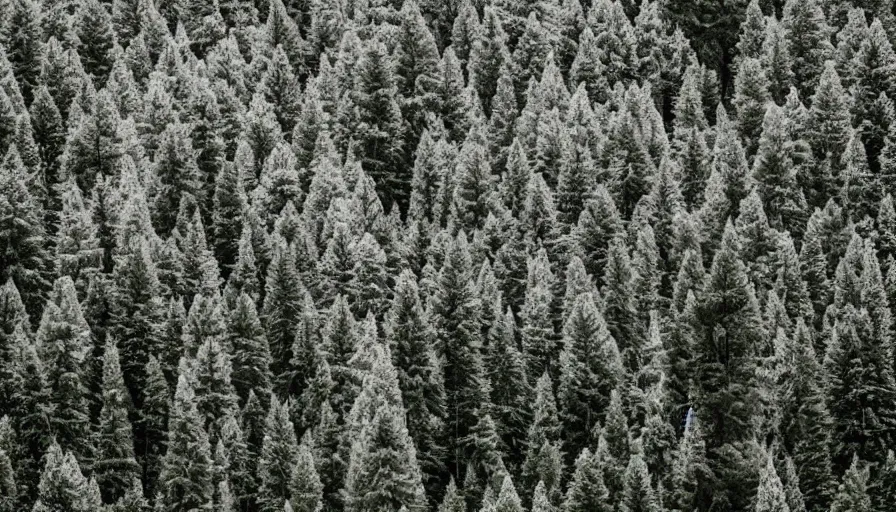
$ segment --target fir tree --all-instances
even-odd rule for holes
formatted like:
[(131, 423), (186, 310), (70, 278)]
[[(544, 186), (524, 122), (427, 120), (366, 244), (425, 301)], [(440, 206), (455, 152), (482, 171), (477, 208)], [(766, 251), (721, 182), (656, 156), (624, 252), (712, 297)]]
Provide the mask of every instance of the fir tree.
[(793, 59), (792, 67), (794, 75), (794, 82), (804, 97), (817, 86), (819, 78), (822, 74), (826, 65), (825, 61), (832, 55), (833, 48), (830, 42), (830, 28), (827, 23), (820, 3), (816, 1), (802, 2), (789, 0), (784, 3), (782, 22)]
[(257, 396), (267, 396), (272, 389), (272, 377), (270, 367), (271, 359), (270, 352), (266, 337), (257, 313), (255, 303), (249, 295), (242, 293), (239, 297), (235, 306), (229, 314), (227, 329), (228, 341), (233, 357), (232, 361), (233, 371), (231, 378), (234, 388), (242, 403), (247, 399), (250, 391), (254, 391)]
[(83, 475), (77, 460), (71, 453), (62, 451), (58, 444), (52, 443), (45, 457), (44, 469), (40, 479), (37, 501), (32, 510), (36, 512), (48, 512), (56, 510), (65, 510), (75, 512), (88, 512), (93, 511), (102, 506), (98, 495), (94, 496), (91, 491), (89, 482)]
[(434, 334), (430, 321), (430, 313), (424, 309), (421, 303), (415, 278), (412, 273), (406, 270), (398, 278), (395, 289), (395, 295), (384, 328), (397, 373), (407, 417), (408, 431), (418, 450), (418, 459), (428, 487), (434, 484), (442, 469), (441, 464), (440, 427), (445, 415), (444, 392), (443, 383), (439, 381), (438, 367), (435, 362), (435, 353), (425, 341), (433, 338)]
[(316, 469), (310, 443), (310, 437), (306, 435), (299, 446), (296, 462), (291, 474), (290, 489), (290, 502), (294, 510), (300, 512), (320, 512), (323, 488)]
[(561, 418), (564, 424), (565, 442), (568, 452), (582, 451), (588, 444), (589, 437), (595, 426), (601, 423), (610, 400), (606, 398), (622, 381), (623, 369), (618, 347), (590, 293), (579, 294), (567, 317), (563, 332), (563, 351), (560, 358), (560, 376), (558, 390)]
[(290, 498), (290, 480), (299, 449), (294, 428), (288, 414), (289, 404), (280, 402), (273, 396), (265, 424), (265, 430), (264, 439), (258, 461), (258, 473), (260, 477), (260, 486), (258, 492), (258, 498), (259, 510), (272, 512), (280, 510), (284, 501)]
[(624, 474), (624, 486), (619, 509), (624, 512), (632, 512), (636, 511), (653, 512), (661, 510), (660, 504), (655, 494), (650, 474), (641, 451), (640, 443), (634, 449)]
[(381, 199), (385, 205), (397, 200), (403, 211), (406, 210), (411, 180), (410, 169), (405, 156), (408, 149), (403, 146), (403, 126), (393, 65), (382, 42), (375, 42), (367, 46), (358, 63), (351, 100), (356, 110), (357, 124), (353, 129), (359, 160), (376, 183)]
[(104, 83), (112, 67), (112, 56), (111, 51), (115, 41), (115, 35), (111, 16), (105, 5), (98, 1), (90, 0), (78, 5), (76, 23), (76, 30), (78, 43), (78, 53), (85, 71), (92, 76), (100, 85)]
[[(745, 266), (738, 257), (740, 242), (730, 222), (725, 229), (721, 246), (715, 256), (703, 294), (703, 301), (699, 308), (702, 325), (693, 349), (695, 356), (693, 362), (697, 374), (694, 380), (697, 387), (695, 400), (705, 433), (710, 466), (715, 474), (724, 484), (726, 491), (722, 496), (716, 495), (713, 500), (725, 500), (733, 507), (743, 507), (748, 479), (744, 477), (744, 464), (749, 455), (747, 441), (756, 404), (755, 385), (756, 350), (763, 335), (758, 303), (748, 279)], [(744, 455), (735, 456), (739, 452)]]
[(372, 510), (386, 508), (393, 509), (405, 507), (410, 510), (425, 507), (425, 498), (415, 449), (406, 427), (397, 376), (388, 351), (380, 348), (374, 348), (374, 360), (370, 372), (365, 376), (361, 393), (352, 408), (349, 423), (349, 432), (355, 431), (359, 436), (352, 439), (345, 484), (346, 510), (353, 511)]
[(759, 485), (756, 500), (756, 512), (790, 512), (784, 487), (778, 475), (774, 465), (773, 457), (769, 453), (765, 466), (760, 470)]
[(96, 442), (97, 455), (92, 467), (106, 503), (114, 502), (125, 496), (136, 479), (139, 483), (140, 469), (134, 456), (133, 434), (128, 415), (130, 403), (130, 397), (124, 384), (119, 358), (119, 351), (111, 340), (106, 343), (103, 359), (103, 406), (100, 414), (99, 427)]
[(0, 230), (0, 235), (9, 249), (0, 256), (3, 270), (0, 279), (6, 280), (13, 279), (20, 290), (24, 290), (23, 300), (30, 315), (35, 319), (43, 299), (43, 294), (49, 284), (48, 280), (50, 268), (47, 234), (43, 222), (44, 210), (34, 192), (34, 181), (38, 178), (29, 176), (14, 148), (6, 156), (0, 170)]
[(438, 287), (432, 304), (433, 320), (436, 331), (437, 354), (445, 360), (442, 366), (445, 384), (447, 443), (449, 469), (456, 477), (468, 460), (463, 441), (476, 421), (476, 412), (486, 398), (482, 394), (481, 380), (482, 376), (481, 361), (479, 352), (480, 336), (478, 321), (481, 306), (473, 287), (470, 255), (465, 235), (461, 234), (446, 247), (443, 266), (438, 276)]
[(858, 458), (854, 457), (851, 465), (844, 475), (843, 480), (835, 497), (831, 505), (831, 512), (840, 512), (851, 511), (860, 512), (871, 511), (872, 509), (867, 487), (869, 478), (868, 468), (862, 466)]

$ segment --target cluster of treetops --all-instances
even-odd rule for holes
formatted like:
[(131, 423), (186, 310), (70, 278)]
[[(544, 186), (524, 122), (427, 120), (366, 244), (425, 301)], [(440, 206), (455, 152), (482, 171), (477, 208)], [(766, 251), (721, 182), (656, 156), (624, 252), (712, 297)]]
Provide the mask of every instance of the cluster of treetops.
[(896, 324), (896, 112), (896, 20), (890, 0), (351, 0), (2, 0), (0, 15), (0, 512), (611, 512), (884, 512), (896, 507)]

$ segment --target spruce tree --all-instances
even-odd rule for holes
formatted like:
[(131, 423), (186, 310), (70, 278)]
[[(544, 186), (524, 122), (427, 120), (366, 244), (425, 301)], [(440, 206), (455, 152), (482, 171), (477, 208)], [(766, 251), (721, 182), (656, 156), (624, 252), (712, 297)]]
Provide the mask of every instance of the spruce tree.
[(142, 412), (139, 422), (142, 438), (137, 438), (136, 449), (138, 460), (142, 467), (143, 482), (145, 486), (147, 495), (154, 496), (157, 488), (157, 480), (160, 474), (166, 449), (170, 407), (170, 394), (169, 387), (158, 360), (151, 355), (144, 370), (147, 376), (144, 394), (146, 398), (143, 403)]
[(609, 403), (608, 396), (621, 383), (623, 376), (623, 367), (618, 347), (590, 293), (583, 293), (576, 298), (565, 322), (563, 333), (563, 351), (560, 357), (560, 374), (558, 392), (561, 418), (564, 424), (565, 445), (568, 453), (581, 452), (589, 443), (589, 437), (595, 426), (601, 423)]
[(639, 441), (633, 448), (633, 452), (626, 468), (624, 477), (624, 486), (618, 510), (625, 512), (657, 512), (661, 510), (660, 503), (655, 493), (641, 447)]
[(772, 454), (768, 453), (767, 461), (760, 471), (759, 482), (757, 493), (755, 510), (758, 512), (790, 512), (784, 487), (776, 471)]
[(854, 457), (850, 466), (845, 474), (830, 508), (831, 512), (843, 512), (847, 511), (862, 512), (868, 512), (872, 510), (871, 501), (868, 494), (868, 488), (869, 472), (867, 467), (863, 465), (857, 457)]
[(297, 459), (298, 445), (293, 424), (288, 415), (289, 404), (278, 401), (276, 397), (272, 397), (270, 407), (265, 424), (265, 430), (264, 439), (258, 461), (258, 472), (260, 479), (260, 486), (258, 492), (258, 498), (259, 510), (266, 512), (280, 511), (284, 501), (290, 498), (290, 478)]
[(111, 503), (123, 498), (134, 484), (135, 480), (139, 482), (140, 470), (134, 455), (133, 434), (127, 411), (131, 405), (130, 396), (124, 384), (119, 358), (119, 351), (110, 339), (106, 344), (103, 357), (103, 405), (100, 414), (98, 434), (95, 442), (97, 454), (92, 468), (103, 495), (104, 502)]
[(167, 451), (163, 459), (158, 482), (158, 494), (156, 500), (156, 509), (168, 511), (197, 509), (202, 510), (208, 508), (213, 496), (213, 462), (209, 440), (196, 404), (192, 381), (192, 376), (181, 374), (178, 379), (177, 388), (169, 417)]
[(242, 404), (247, 400), (249, 392), (253, 391), (258, 396), (267, 396), (272, 390), (271, 357), (266, 335), (258, 316), (255, 303), (249, 295), (242, 293), (228, 316), (227, 333), (228, 341), (232, 355), (233, 372), (231, 379), (236, 392)]
[(53, 411), (49, 419), (57, 440), (64, 449), (71, 452), (83, 462), (91, 461), (94, 454), (90, 434), (90, 400), (88, 385), (92, 377), (89, 366), (92, 349), (91, 333), (78, 302), (73, 282), (67, 277), (62, 277), (54, 283), (53, 291), (45, 307), (37, 335), (39, 353), (47, 371), (47, 381), (50, 388)]
[(424, 309), (420, 299), (416, 279), (410, 271), (405, 270), (399, 275), (395, 288), (395, 295), (384, 326), (386, 340), (390, 349), (397, 373), (407, 417), (406, 421), (409, 433), (418, 451), (418, 459), (428, 488), (434, 484), (443, 469), (441, 459), (444, 455), (440, 444), (442, 422), (445, 416), (444, 389), (440, 381), (433, 348), (426, 342), (434, 337), (430, 312)]
[(0, 169), (0, 235), (5, 247), (16, 250), (5, 250), (0, 258), (0, 280), (6, 281), (12, 279), (20, 290), (24, 292), (22, 299), (33, 320), (37, 320), (37, 315), (43, 302), (43, 294), (49, 286), (48, 280), (50, 268), (47, 233), (43, 224), (44, 211), (32, 188), (34, 178), (29, 176), (13, 147), (5, 157)]
[(323, 487), (317, 472), (310, 444), (311, 442), (310, 436), (306, 434), (303, 438), (298, 450), (296, 462), (291, 474), (290, 489), (290, 502), (294, 510), (298, 512), (320, 512), (322, 508)]
[(115, 41), (115, 35), (111, 15), (105, 5), (97, 0), (89, 0), (79, 5), (75, 21), (78, 45), (78, 50), (84, 70), (96, 80), (98, 85), (104, 84), (112, 66), (112, 56), (111, 51)]
[(831, 28), (828, 26), (821, 3), (814, 0), (803, 2), (788, 0), (784, 3), (782, 21), (793, 59), (792, 67), (794, 76), (794, 82), (804, 97), (808, 96), (811, 91), (815, 89), (826, 65), (825, 61), (831, 57), (833, 49), (830, 39)]
[(361, 392), (351, 411), (349, 422), (349, 434), (354, 433), (357, 437), (352, 438), (345, 483), (346, 511), (356, 511), (406, 508), (410, 510), (422, 508), (426, 505), (420, 470), (417, 462), (414, 444), (408, 433), (404, 418), (397, 376), (387, 349), (374, 347), (373, 364), (363, 383)]
[(729, 222), (725, 228), (721, 245), (715, 256), (703, 293), (703, 300), (699, 307), (700, 327), (693, 347), (696, 391), (694, 401), (704, 429), (710, 466), (715, 475), (724, 485), (725, 492), (714, 497), (715, 502), (727, 502), (732, 507), (740, 509), (750, 497), (746, 495), (750, 480), (745, 474), (750, 448), (748, 442), (756, 406), (755, 387), (756, 350), (764, 334), (758, 305), (743, 262), (739, 259), (740, 239)]
[(32, 510), (36, 512), (49, 512), (57, 510), (63, 510), (75, 512), (93, 512), (102, 506), (98, 495), (94, 496), (90, 488), (90, 484), (84, 476), (75, 456), (69, 452), (64, 452), (57, 443), (52, 443), (45, 457), (44, 468), (40, 478), (37, 499)]
[(375, 182), (382, 201), (387, 204), (397, 201), (404, 212), (407, 207), (411, 181), (410, 168), (405, 155), (408, 149), (403, 146), (403, 125), (393, 65), (384, 44), (376, 40), (365, 48), (358, 62), (352, 91), (350, 97), (356, 112), (358, 124), (353, 128), (358, 158)]
[(446, 443), (449, 470), (457, 477), (468, 460), (464, 441), (477, 420), (476, 412), (486, 398), (482, 393), (481, 381), (482, 375), (482, 365), (478, 347), (481, 341), (478, 320), (481, 306), (474, 290), (470, 255), (465, 235), (461, 233), (445, 247), (444, 262), (438, 277), (438, 286), (432, 307), (438, 355), (444, 359), (442, 370), (444, 377), (446, 405), (446, 424), (449, 428)]

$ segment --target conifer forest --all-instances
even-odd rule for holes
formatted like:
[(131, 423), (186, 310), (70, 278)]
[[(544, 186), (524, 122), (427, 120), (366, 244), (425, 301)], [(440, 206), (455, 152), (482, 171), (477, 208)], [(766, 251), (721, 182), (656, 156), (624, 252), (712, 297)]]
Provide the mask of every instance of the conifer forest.
[(0, 512), (893, 512), (896, 507), (896, 5), (893, 0), (0, 0)]

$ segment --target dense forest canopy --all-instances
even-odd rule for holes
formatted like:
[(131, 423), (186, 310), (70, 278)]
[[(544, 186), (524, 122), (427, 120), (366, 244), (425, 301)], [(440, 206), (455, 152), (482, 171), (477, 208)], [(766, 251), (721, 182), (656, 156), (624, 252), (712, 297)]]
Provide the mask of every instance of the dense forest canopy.
[(896, 506), (896, 355), (894, 351), (896, 284), (896, 16), (890, 0), (0, 0), (0, 512), (885, 512)]

